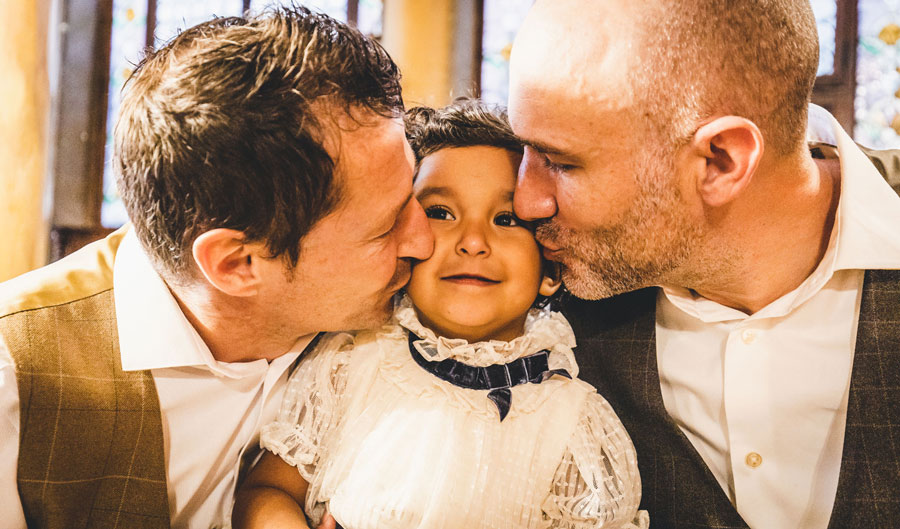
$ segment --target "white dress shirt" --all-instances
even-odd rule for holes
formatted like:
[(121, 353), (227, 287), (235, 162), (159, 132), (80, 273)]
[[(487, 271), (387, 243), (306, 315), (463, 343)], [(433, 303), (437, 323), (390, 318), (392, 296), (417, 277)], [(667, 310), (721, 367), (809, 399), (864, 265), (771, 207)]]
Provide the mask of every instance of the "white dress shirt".
[(900, 198), (837, 123), (821, 109), (811, 108), (810, 141), (836, 144), (841, 166), (841, 189), (834, 226), (826, 253), (817, 268), (801, 285), (752, 315), (720, 305), (683, 288), (662, 288), (657, 301), (657, 349), (661, 388), (665, 407), (699, 453), (748, 525), (755, 529), (826, 529), (833, 509), (841, 463), (851, 372), (865, 269), (900, 269)]
[[(151, 370), (160, 402), (171, 522), (173, 528), (229, 527), (233, 497), (242, 461), (252, 459), (258, 451), (258, 433), (261, 426), (275, 419), (289, 368), (313, 336), (301, 338), (288, 352), (270, 363), (265, 360), (232, 363), (218, 362), (182, 312), (167, 286), (154, 270), (133, 233), (128, 232), (118, 250), (114, 267), (114, 294), (122, 363), (124, 371)], [(5, 527), (26, 528), (15, 480), (19, 435), (19, 403), (14, 368), (9, 352), (0, 338), (0, 517)]]

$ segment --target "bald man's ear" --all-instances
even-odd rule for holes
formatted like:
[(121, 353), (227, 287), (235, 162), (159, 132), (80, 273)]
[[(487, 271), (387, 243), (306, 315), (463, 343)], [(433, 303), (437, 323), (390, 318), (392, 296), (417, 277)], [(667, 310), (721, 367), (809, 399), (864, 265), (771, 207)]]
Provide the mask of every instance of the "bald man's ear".
[(227, 295), (238, 297), (249, 297), (258, 293), (261, 282), (261, 272), (259, 264), (261, 258), (260, 245), (255, 243), (247, 244), (243, 232), (229, 229), (217, 228), (206, 232), (197, 237), (192, 246), (192, 254), (198, 268), (210, 284)]
[(745, 118), (734, 116), (725, 116), (714, 120), (698, 129), (693, 138), (691, 146), (695, 155), (705, 158), (705, 169), (698, 178), (697, 189), (704, 203), (713, 207), (722, 206), (732, 201), (747, 187), (756, 171), (764, 152), (764, 142), (762, 134), (756, 124)]

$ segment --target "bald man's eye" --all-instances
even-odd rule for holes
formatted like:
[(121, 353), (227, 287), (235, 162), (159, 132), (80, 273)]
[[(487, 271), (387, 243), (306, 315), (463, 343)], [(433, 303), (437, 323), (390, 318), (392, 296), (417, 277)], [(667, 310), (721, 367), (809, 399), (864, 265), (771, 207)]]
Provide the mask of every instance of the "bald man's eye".
[(575, 169), (576, 165), (557, 163), (553, 161), (546, 155), (542, 155), (542, 160), (545, 167), (549, 170), (553, 172), (560, 173), (564, 173), (569, 172)]

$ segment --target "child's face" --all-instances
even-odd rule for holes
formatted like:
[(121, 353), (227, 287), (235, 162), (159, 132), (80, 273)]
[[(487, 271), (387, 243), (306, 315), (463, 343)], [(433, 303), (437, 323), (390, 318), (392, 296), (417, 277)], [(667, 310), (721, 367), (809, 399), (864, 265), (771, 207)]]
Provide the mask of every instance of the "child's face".
[(522, 334), (525, 318), (539, 291), (542, 281), (542, 267), (540, 251), (532, 233), (514, 216), (512, 199), (520, 156), (501, 148), (476, 146), (442, 149), (425, 157), (421, 162), (414, 190), (426, 213), (435, 237), (434, 253), (430, 258), (415, 265), (407, 289), (423, 324), (443, 336), (479, 341), (491, 339), (510, 340)]

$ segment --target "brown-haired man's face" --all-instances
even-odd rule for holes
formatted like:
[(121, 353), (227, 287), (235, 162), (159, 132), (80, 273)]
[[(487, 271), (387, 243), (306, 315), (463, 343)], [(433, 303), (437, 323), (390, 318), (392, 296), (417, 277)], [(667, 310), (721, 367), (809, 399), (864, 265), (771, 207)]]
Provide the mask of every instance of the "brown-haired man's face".
[(339, 123), (340, 130), (324, 145), (336, 162), (336, 182), (341, 188), (341, 200), (335, 210), (317, 223), (301, 242), (299, 261), (292, 274), (271, 274), (272, 317), (284, 319), (284, 325), (313, 332), (368, 328), (385, 323), (392, 311), (392, 297), (409, 279), (411, 259), (427, 259), (433, 250), (433, 236), (422, 208), (412, 195), (413, 155), (408, 145), (401, 120), (370, 116), (361, 126), (351, 121)]

